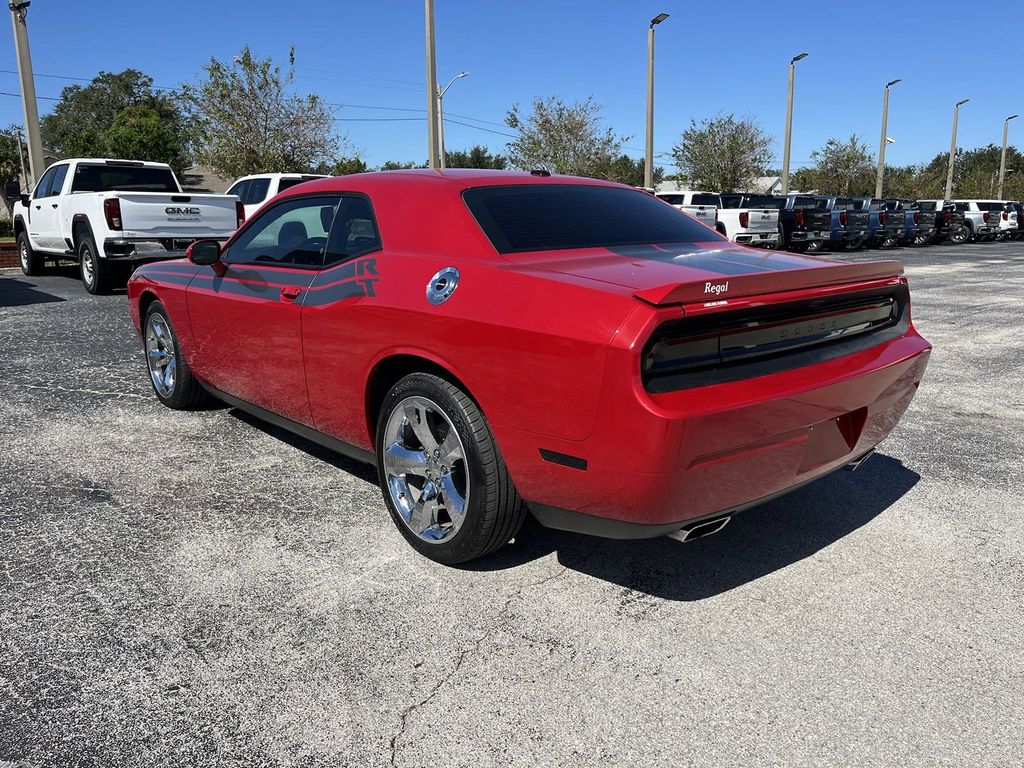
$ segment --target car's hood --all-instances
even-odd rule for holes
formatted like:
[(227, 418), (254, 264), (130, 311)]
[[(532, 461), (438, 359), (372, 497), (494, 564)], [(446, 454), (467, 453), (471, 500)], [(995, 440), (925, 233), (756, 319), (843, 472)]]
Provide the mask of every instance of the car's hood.
[(902, 265), (897, 261), (847, 262), (821, 257), (747, 248), (713, 241), (704, 243), (668, 244), (506, 255), (508, 259), (524, 267), (594, 280), (628, 289), (639, 299), (655, 305), (712, 300), (893, 277), (902, 274)]

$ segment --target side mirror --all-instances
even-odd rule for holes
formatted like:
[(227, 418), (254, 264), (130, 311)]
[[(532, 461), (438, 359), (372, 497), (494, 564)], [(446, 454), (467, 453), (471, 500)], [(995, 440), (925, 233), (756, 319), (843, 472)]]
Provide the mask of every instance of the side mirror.
[(189, 245), (186, 251), (186, 255), (189, 261), (197, 265), (207, 265), (212, 266), (219, 263), (221, 252), (221, 247), (219, 242), (215, 240), (200, 240)]
[(8, 200), (13, 200), (20, 199), (22, 195), (19, 182), (15, 180), (10, 180), (5, 183), (3, 190), (4, 197)]

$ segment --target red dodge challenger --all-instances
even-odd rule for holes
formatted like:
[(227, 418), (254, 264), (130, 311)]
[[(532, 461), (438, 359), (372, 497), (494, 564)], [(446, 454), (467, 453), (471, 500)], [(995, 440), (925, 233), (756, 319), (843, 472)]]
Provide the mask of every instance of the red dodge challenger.
[(719, 530), (730, 515), (865, 458), (893, 429), (920, 385), (931, 347), (911, 323), (907, 282), (897, 261), (854, 263), (740, 247), (646, 192), (597, 180), (514, 172), (425, 170), (365, 174), (310, 181), (279, 194), (226, 242), (200, 241), (189, 247), (188, 260), (157, 263), (139, 269), (128, 284), (132, 319), (142, 337), (155, 394), (170, 408), (188, 409), (210, 395), (351, 457), (376, 464), (386, 506), (405, 539), (422, 554), (445, 564), (481, 557), (512, 540), (528, 511), (546, 526), (619, 539), (669, 535), (683, 540)]

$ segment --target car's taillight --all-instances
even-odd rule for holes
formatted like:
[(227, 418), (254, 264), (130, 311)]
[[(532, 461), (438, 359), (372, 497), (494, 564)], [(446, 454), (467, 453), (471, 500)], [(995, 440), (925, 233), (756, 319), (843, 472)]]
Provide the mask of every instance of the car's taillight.
[(740, 227), (744, 228), (748, 228), (749, 224), (749, 211), (741, 211), (739, 215), (739, 221)]
[(245, 220), (245, 211), (244, 204), (240, 201), (236, 200), (235, 204), (236, 212), (236, 217), (237, 221), (236, 228), (241, 226)]
[(108, 229), (118, 231), (122, 230), (122, 224), (120, 202), (117, 198), (104, 199), (103, 206), (104, 214)]
[(988, 212), (984, 212), (986, 213), (983, 213), (983, 220), (985, 223), (989, 223), (990, 219), (990, 215)]
[(878, 220), (880, 226), (884, 226), (886, 222), (887, 218), (886, 212), (879, 212)]
[(803, 211), (797, 211), (795, 214), (795, 223), (797, 227), (803, 227), (805, 219)]
[(845, 210), (840, 212), (839, 220), (840, 224), (845, 227), (847, 224), (847, 214)]
[(1009, 216), (1008, 212), (1003, 211), (1005, 212), (1002, 212), (1002, 220), (1007, 221), (1009, 220)]
[(920, 223), (920, 212), (916, 211), (913, 214), (913, 221), (915, 225), (916, 225)]

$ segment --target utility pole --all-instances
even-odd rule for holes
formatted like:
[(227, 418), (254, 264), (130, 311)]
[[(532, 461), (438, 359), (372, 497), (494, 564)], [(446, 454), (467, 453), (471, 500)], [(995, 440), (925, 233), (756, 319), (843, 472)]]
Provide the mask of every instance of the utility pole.
[(1008, 135), (1008, 127), (1009, 121), (1019, 116), (1015, 114), (1006, 118), (1004, 122), (1004, 127), (1000, 162), (999, 173), (998, 188), (996, 197), (1001, 200), (1003, 198), (1004, 184), (1006, 172), (1006, 155)]
[(875, 198), (882, 198), (886, 148), (887, 142), (887, 118), (889, 102), (889, 91), (890, 87), (900, 82), (902, 79), (895, 79), (886, 84), (884, 91), (881, 135), (879, 147), (878, 166), (875, 194)]
[(11, 16), (21, 89), (25, 126), (28, 142), (30, 171), (32, 178), (30, 182), (30, 188), (44, 171), (44, 161), (39, 126), (39, 119), (27, 30), (26, 17), (30, 1), (20, 2), (10, 0), (9, 5)]
[(789, 176), (792, 126), (793, 101), (794, 97), (795, 63), (809, 55), (805, 53), (801, 53), (791, 59), (788, 74), (788, 94), (784, 148), (784, 156), (781, 181), (781, 192), (784, 197), (789, 191)]
[(428, 167), (435, 169), (440, 168), (438, 144), (438, 101), (437, 94), (435, 42), (434, 13), (434, 0), (425, 0), (426, 52), (426, 68), (428, 115), (427, 120), (428, 160)]
[(945, 189), (945, 201), (952, 200), (952, 193), (955, 155), (957, 139), (958, 119), (959, 107), (969, 101), (969, 99), (964, 99), (957, 102), (954, 108), (951, 141), (948, 164), (947, 179)]
[(644, 181), (644, 187), (650, 189), (654, 187), (653, 176), (653, 144), (654, 122), (654, 50), (655, 26), (668, 18), (669, 14), (662, 13), (651, 19), (648, 34), (647, 99)]

